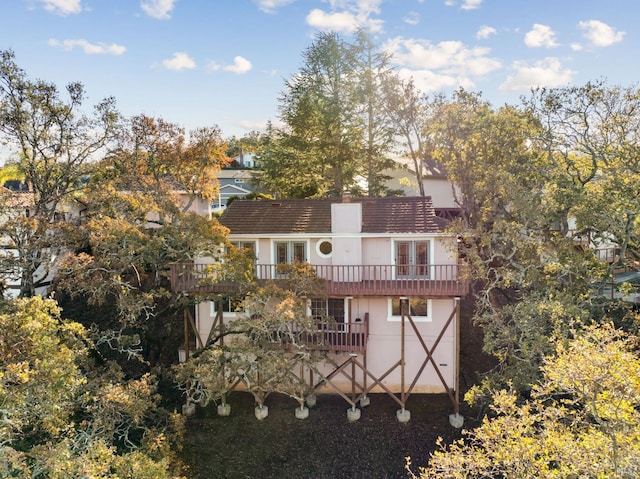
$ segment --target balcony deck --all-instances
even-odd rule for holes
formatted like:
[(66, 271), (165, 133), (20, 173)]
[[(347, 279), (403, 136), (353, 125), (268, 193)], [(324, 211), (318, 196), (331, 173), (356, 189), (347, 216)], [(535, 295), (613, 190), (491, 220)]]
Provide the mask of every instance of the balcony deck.
[[(298, 344), (303, 344), (307, 349), (337, 352), (358, 352), (362, 353), (366, 352), (368, 336), (368, 321), (346, 322), (348, 323), (318, 320), (317, 323), (317, 332), (309, 333), (308, 331), (295, 333), (295, 339)], [(286, 335), (284, 338), (280, 338), (274, 337), (274, 347), (285, 347), (290, 343), (289, 339)]]
[[(464, 276), (463, 265), (450, 264), (446, 265), (312, 265), (317, 277), (323, 279), (324, 291), (327, 295), (344, 296), (388, 296), (455, 297), (464, 296), (468, 291), (468, 282)], [(217, 280), (212, 265), (189, 263), (173, 263), (170, 272), (171, 286), (174, 291), (184, 293), (241, 293), (246, 284), (221, 278)], [(277, 266), (272, 264), (259, 264), (254, 266), (253, 277), (258, 281), (280, 280), (285, 279), (285, 275), (279, 274)]]

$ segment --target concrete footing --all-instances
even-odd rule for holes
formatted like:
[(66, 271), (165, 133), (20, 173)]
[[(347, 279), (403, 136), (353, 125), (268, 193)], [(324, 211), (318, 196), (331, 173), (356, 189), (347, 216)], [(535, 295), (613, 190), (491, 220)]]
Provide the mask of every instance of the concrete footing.
[(191, 416), (195, 414), (195, 404), (193, 403), (187, 403), (182, 405), (182, 414), (187, 417)]
[(411, 415), (410, 411), (403, 408), (404, 409), (399, 409), (396, 414), (397, 418), (397, 420), (401, 423), (406, 423), (410, 421)]
[(317, 402), (317, 398), (316, 394), (309, 394), (306, 398), (306, 403), (308, 407), (313, 407), (315, 406)]
[(302, 420), (308, 418), (309, 414), (309, 408), (307, 407), (296, 407), (295, 412), (295, 417)]
[(223, 404), (219, 404), (217, 407), (217, 412), (218, 416), (222, 416), (225, 417), (230, 415), (231, 410), (231, 406), (228, 402)]
[(359, 401), (360, 407), (366, 407), (370, 405), (370, 398), (367, 396), (362, 396)]
[(361, 410), (358, 408), (348, 408), (347, 411), (347, 418), (349, 422), (354, 422), (359, 420), (361, 416)]
[(268, 415), (268, 406), (264, 405), (260, 406), (260, 405), (255, 407), (255, 416), (258, 420), (262, 420), (266, 418)]
[(457, 429), (459, 429), (463, 426), (464, 422), (464, 418), (463, 416), (459, 414), (454, 413), (449, 415), (449, 421), (451, 425), (452, 426)]

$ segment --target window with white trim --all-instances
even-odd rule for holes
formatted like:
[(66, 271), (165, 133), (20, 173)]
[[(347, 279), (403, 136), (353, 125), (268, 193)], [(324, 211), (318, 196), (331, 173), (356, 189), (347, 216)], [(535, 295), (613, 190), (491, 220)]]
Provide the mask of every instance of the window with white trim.
[(244, 251), (252, 254), (255, 256), (256, 249), (255, 246), (255, 242), (253, 241), (230, 241), (230, 244), (242, 251)]
[(307, 247), (306, 242), (286, 241), (274, 241), (274, 256), (276, 264), (291, 264), (297, 261), (300, 262), (307, 262), (307, 253), (306, 251)]
[(244, 312), (242, 307), (243, 299), (236, 299), (226, 298), (221, 301), (210, 301), (210, 313), (211, 317), (216, 317), (219, 305), (221, 304), (222, 309), (223, 317), (228, 318), (232, 318), (236, 317), (238, 313)]
[(427, 298), (419, 298), (415, 297), (409, 298), (400, 297), (388, 298), (388, 321), (401, 321), (402, 313), (401, 307), (405, 304), (405, 312), (416, 322), (428, 322), (432, 321), (431, 310), (432, 309), (431, 300)]

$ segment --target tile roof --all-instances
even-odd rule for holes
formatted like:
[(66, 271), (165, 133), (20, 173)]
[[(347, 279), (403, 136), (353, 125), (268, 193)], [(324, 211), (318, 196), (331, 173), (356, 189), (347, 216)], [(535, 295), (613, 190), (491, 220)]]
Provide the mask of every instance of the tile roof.
[(0, 186), (0, 201), (2, 202), (2, 206), (6, 206), (12, 208), (23, 208), (31, 206), (34, 204), (34, 196), (32, 192), (26, 191), (14, 191)]
[[(295, 233), (312, 234), (331, 233), (331, 203), (341, 203), (339, 198), (321, 199), (251, 200), (236, 200), (228, 207), (220, 218), (220, 222), (231, 230), (231, 234), (291, 234)], [(436, 216), (432, 203), (431, 197), (394, 197), (390, 198), (352, 198), (351, 203), (362, 203), (363, 233), (441, 233), (449, 222), (445, 219)]]

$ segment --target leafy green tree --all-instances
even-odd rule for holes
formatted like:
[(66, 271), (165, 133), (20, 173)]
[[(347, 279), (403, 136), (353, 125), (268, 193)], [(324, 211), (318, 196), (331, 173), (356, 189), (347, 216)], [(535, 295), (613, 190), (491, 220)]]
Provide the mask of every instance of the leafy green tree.
[[(578, 86), (554, 89), (540, 89), (533, 92), (525, 105), (540, 119), (541, 133), (534, 138), (538, 147), (547, 154), (546, 168), (542, 171), (555, 185), (548, 198), (558, 206), (562, 216), (558, 218), (558, 225), (563, 234), (571, 233), (588, 237), (592, 241), (591, 246), (615, 242), (621, 250), (620, 261), (624, 260), (629, 247), (638, 243), (638, 190), (640, 166), (639, 162), (638, 133), (640, 126), (640, 90), (636, 87), (609, 86), (601, 81)], [(639, 257), (638, 251), (631, 251), (634, 256)], [(569, 225), (569, 219), (575, 220), (575, 224)]]
[(395, 133), (383, 101), (383, 86), (395, 75), (389, 65), (391, 59), (377, 48), (366, 31), (360, 29), (351, 44), (335, 32), (318, 34), (311, 46), (303, 53), (303, 64), (299, 71), (285, 83), (285, 89), (280, 98), (280, 117), (285, 126), (278, 129), (271, 126), (259, 151), (261, 171), (255, 181), (265, 190), (284, 197), (310, 197), (337, 196), (347, 189), (356, 195), (382, 196), (389, 193), (384, 183), (388, 178), (383, 171), (392, 165), (389, 156), (395, 141)]
[(265, 134), (257, 131), (252, 131), (247, 134), (239, 138), (233, 136), (225, 141), (228, 145), (226, 153), (231, 159), (242, 154), (251, 153), (256, 153), (259, 149)]
[(448, 446), (441, 443), (442, 449), (434, 453), (427, 467), (420, 469), (418, 477), (482, 478), (489, 477), (550, 478), (586, 477), (631, 478), (640, 475), (640, 361), (635, 350), (637, 338), (628, 337), (606, 324), (576, 331), (576, 338), (566, 341), (559, 341), (554, 355), (546, 358), (543, 367), (543, 382), (534, 388), (531, 399), (521, 403), (514, 391), (502, 390), (494, 394), (492, 412), (477, 429), (466, 431), (466, 437)]
[(319, 169), (326, 183), (325, 189), (332, 195), (340, 195), (344, 189), (353, 187), (355, 177), (359, 172), (357, 159), (362, 146), (362, 123), (358, 113), (357, 78), (354, 69), (355, 60), (352, 48), (337, 33), (319, 33), (313, 44), (303, 53), (304, 62), (298, 73), (285, 83), (285, 89), (280, 99), (280, 117), (290, 129), (290, 133), (300, 146), (316, 156), (316, 169)]
[(461, 211), (461, 219), (452, 225), (452, 231), (460, 237), (459, 252), (469, 264), (475, 289), (476, 306), (475, 321), (483, 327), (486, 351), (498, 359), (498, 366), (483, 384), (488, 388), (510, 381), (517, 391), (528, 390), (539, 378), (542, 359), (553, 351), (555, 339), (562, 339), (568, 335), (573, 321), (591, 317), (593, 304), (588, 281), (602, 273), (596, 262), (575, 249), (571, 238), (555, 233), (555, 220), (559, 215), (548, 200), (547, 193), (553, 185), (542, 172), (549, 169), (546, 156), (535, 146), (534, 140), (540, 133), (540, 124), (530, 111), (507, 105), (496, 110), (478, 94), (459, 90), (449, 102), (437, 97), (430, 105), (430, 121), (423, 126), (423, 135), (427, 137), (432, 158), (444, 165), (450, 180), (455, 186), (455, 200)]
[(414, 173), (420, 196), (426, 196), (424, 183), (425, 167), (425, 160), (432, 159), (433, 143), (429, 141), (430, 129), (426, 126), (435, 118), (430, 113), (435, 110), (436, 101), (430, 102), (427, 97), (418, 90), (412, 80), (402, 81), (398, 76), (390, 78), (383, 88), (383, 97), (386, 110), (394, 129), (401, 153), (411, 160)]
[(318, 168), (317, 158), (311, 149), (305, 149), (304, 143), (299, 141), (297, 137), (288, 133), (269, 124), (265, 137), (259, 151), (260, 168), (254, 172), (254, 181), (261, 190), (270, 192), (277, 197), (291, 197), (296, 198), (323, 197), (328, 194), (329, 188), (322, 169)]
[(360, 29), (356, 32), (355, 41), (353, 47), (360, 77), (358, 81), (358, 89), (360, 93), (361, 115), (364, 125), (364, 162), (363, 175), (366, 179), (366, 196), (375, 197), (385, 196), (391, 193), (384, 183), (391, 178), (384, 170), (394, 168), (395, 164), (389, 155), (395, 145), (395, 130), (394, 125), (386, 107), (384, 93), (388, 85), (396, 76), (390, 65), (391, 58), (389, 54), (380, 51), (373, 42), (370, 35), (367, 31)]

